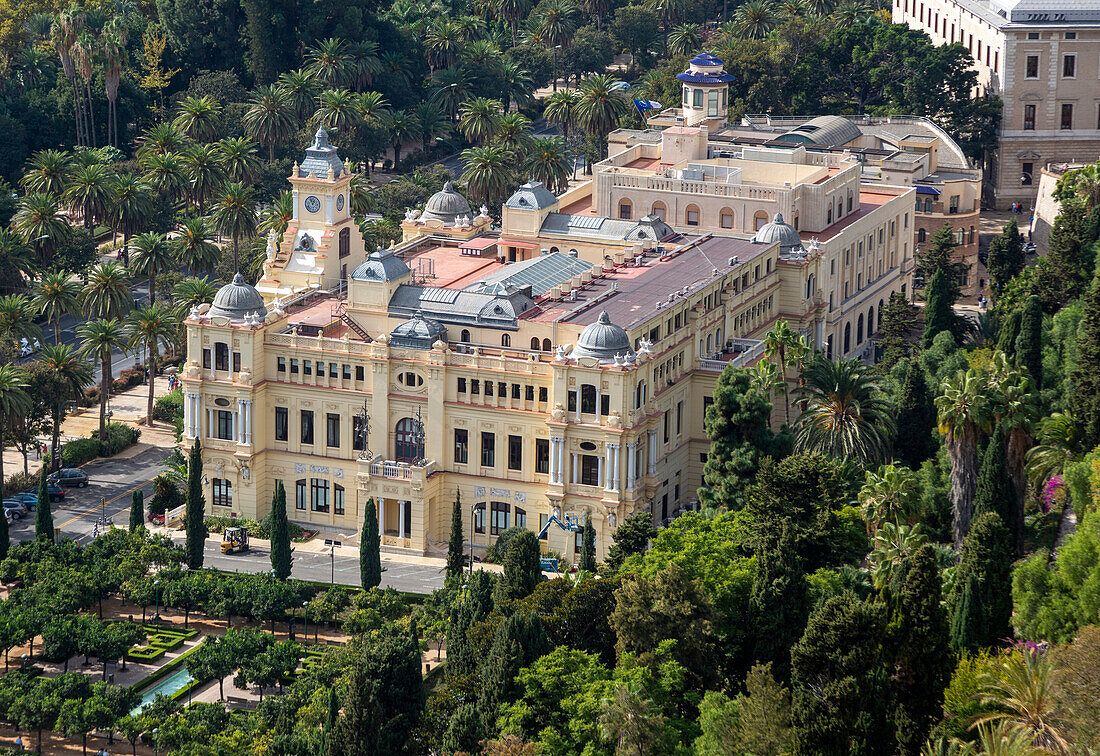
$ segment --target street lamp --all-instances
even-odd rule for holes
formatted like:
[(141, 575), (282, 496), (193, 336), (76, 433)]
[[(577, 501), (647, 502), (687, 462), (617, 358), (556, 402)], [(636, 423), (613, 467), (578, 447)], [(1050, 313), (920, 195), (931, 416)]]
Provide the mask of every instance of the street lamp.
[(473, 571), (474, 551), (474, 538), (476, 514), (479, 509), (483, 511), (484, 509), (484, 502), (480, 502), (472, 505), (471, 510), (471, 527), (470, 550), (470, 574), (472, 575)]
[(159, 593), (160, 581), (155, 579), (154, 583), (155, 599), (156, 607), (156, 611), (154, 619), (159, 622), (160, 619), (159, 614)]
[(303, 634), (304, 642), (308, 642), (308, 601), (304, 601), (302, 605), (304, 609), (304, 615)]
[(155, 756), (159, 756), (159, 728), (155, 728), (152, 732), (154, 738)]
[(28, 660), (28, 654), (24, 653), (21, 657), (21, 668), (25, 673), (26, 669)]

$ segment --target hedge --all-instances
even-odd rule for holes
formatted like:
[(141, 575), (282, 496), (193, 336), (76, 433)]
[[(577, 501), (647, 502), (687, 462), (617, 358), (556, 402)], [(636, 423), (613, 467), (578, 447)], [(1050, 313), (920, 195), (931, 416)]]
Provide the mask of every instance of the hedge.
[(142, 663), (150, 663), (160, 659), (165, 655), (165, 648), (155, 647), (150, 645), (131, 648), (126, 654), (126, 658), (131, 661)]
[(68, 467), (77, 467), (99, 457), (100, 445), (97, 439), (78, 439), (67, 443), (63, 446), (61, 454), (63, 466)]
[(183, 415), (183, 396), (182, 389), (176, 389), (157, 399), (154, 404), (153, 411), (153, 420), (162, 422), (171, 423), (177, 419), (182, 419)]
[(184, 644), (185, 640), (183, 637), (173, 635), (161, 634), (156, 634), (148, 636), (147, 641), (148, 645), (153, 647), (162, 649), (165, 651), (174, 651)]
[(21, 471), (13, 474), (7, 478), (3, 485), (3, 494), (5, 497), (17, 493), (30, 490), (35, 490), (38, 485), (39, 476), (35, 474), (24, 475)]
[[(106, 425), (106, 442), (101, 450), (102, 456), (112, 456), (135, 444), (141, 436), (141, 430), (119, 422), (111, 422)], [(92, 439), (98, 439), (99, 433), (98, 429), (92, 432)]]
[(135, 692), (139, 692), (149, 687), (154, 683), (171, 674), (178, 670), (179, 667), (186, 664), (187, 657), (199, 648), (199, 644), (194, 647), (189, 649), (160, 667), (140, 682), (131, 687)]

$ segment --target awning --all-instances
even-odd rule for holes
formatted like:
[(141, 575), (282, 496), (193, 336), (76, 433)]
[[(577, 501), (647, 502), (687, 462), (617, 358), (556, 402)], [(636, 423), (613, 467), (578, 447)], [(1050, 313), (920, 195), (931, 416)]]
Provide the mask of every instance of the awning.
[(917, 184), (916, 187), (916, 192), (919, 194), (925, 194), (937, 196), (941, 195), (941, 191), (932, 186)]
[(540, 245), (533, 243), (506, 239), (501, 238), (498, 243), (504, 246), (513, 247), (523, 249), (537, 249)]
[(460, 249), (484, 250), (494, 246), (498, 243), (499, 239), (486, 237), (479, 237), (460, 243)]

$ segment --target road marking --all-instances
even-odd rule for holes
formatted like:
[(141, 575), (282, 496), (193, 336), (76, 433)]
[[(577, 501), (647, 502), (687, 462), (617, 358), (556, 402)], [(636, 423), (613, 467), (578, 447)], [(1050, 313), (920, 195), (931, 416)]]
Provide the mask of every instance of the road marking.
[[(108, 500), (101, 500), (100, 504), (60, 524), (57, 528), (62, 528), (92, 513), (105, 508), (106, 505), (112, 503), (151, 482), (151, 481), (145, 481), (127, 490)], [(128, 506), (125, 510), (120, 510), (118, 514), (129, 510)]]

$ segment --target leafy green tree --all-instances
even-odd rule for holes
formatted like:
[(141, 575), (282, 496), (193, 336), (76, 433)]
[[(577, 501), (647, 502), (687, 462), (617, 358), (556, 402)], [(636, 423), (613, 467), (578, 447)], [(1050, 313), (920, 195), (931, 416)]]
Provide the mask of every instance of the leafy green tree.
[(507, 617), (496, 629), (488, 653), (480, 666), (480, 677), (483, 686), (478, 707), (485, 732), (495, 732), (498, 714), (502, 705), (517, 698), (520, 692), (520, 687), (516, 679), (521, 669), (529, 665), (550, 651), (550, 645), (543, 622), (536, 614), (516, 612)]
[(509, 547), (504, 558), (503, 568), (504, 572), (503, 577), (498, 587), (499, 596), (498, 601), (516, 600), (526, 598), (534, 591), (542, 577), (539, 545), (535, 532), (525, 531), (515, 537)]
[(39, 677), (34, 685), (30, 687), (11, 704), (10, 717), (18, 723), (21, 729), (33, 731), (37, 734), (37, 752), (42, 754), (42, 731), (54, 728), (64, 702), (57, 690), (58, 686), (55, 678)]
[(460, 492), (456, 491), (455, 498), (452, 509), (451, 531), (448, 544), (447, 567), (447, 581), (453, 581), (461, 578), (464, 568), (464, 549), (462, 509)]
[(6, 557), (10, 548), (10, 534), (9, 525), (6, 516), (4, 517), (0, 517), (0, 531), (0, 560)]
[(992, 239), (990, 244), (987, 261), (987, 271), (990, 277), (990, 288), (995, 302), (1010, 281), (1024, 269), (1025, 257), (1016, 220), (1012, 218), (1003, 228), (1000, 234)]
[(1006, 467), (1006, 435), (1003, 429), (997, 428), (989, 440), (978, 471), (978, 480), (974, 503), (974, 515), (978, 516), (985, 512), (994, 512), (999, 515), (1004, 523), (1011, 523), (1015, 522), (1016, 498), (1016, 490)]
[(643, 754), (663, 751), (665, 746), (667, 717), (642, 685), (634, 682), (616, 684), (611, 697), (602, 700), (599, 721), (599, 729), (602, 736), (616, 744), (616, 753), (632, 753)]
[(594, 573), (597, 567), (595, 551), (596, 551), (595, 540), (595, 531), (591, 521), (591, 517), (590, 513), (586, 512), (584, 528), (582, 536), (582, 548), (579, 561), (578, 569), (585, 572)]
[(292, 569), (292, 551), (290, 543), (290, 536), (289, 523), (287, 518), (285, 489), (281, 480), (276, 482), (276, 489), (274, 493), (271, 511), (271, 550), (270, 557), (274, 575), (281, 580), (285, 580), (290, 576)]
[(789, 677), (789, 650), (801, 634), (810, 610), (803, 568), (793, 524), (784, 520), (778, 532), (770, 532), (756, 551), (753, 569), (753, 580), (750, 606), (754, 620), (755, 647), (754, 658), (756, 662), (773, 665), (782, 681)]
[(793, 700), (793, 753), (820, 756), (844, 756), (850, 754), (894, 754), (895, 746), (891, 725), (892, 698), (882, 671), (884, 661), (883, 646), (886, 630), (884, 612), (877, 605), (860, 602), (851, 592), (828, 598), (810, 617), (802, 638), (791, 650)]
[(188, 658), (188, 668), (193, 676), (218, 680), (219, 688), (219, 700), (224, 700), (224, 678), (237, 668), (240, 660), (238, 656), (235, 642), (237, 631), (230, 629), (225, 636), (207, 635), (199, 646)]
[[(1090, 448), (1100, 444), (1100, 372), (1094, 367), (1100, 364), (1100, 317), (1087, 317), (1080, 325), (1076, 341), (1077, 351), (1077, 361), (1071, 375), (1073, 387), (1072, 400), (1073, 412), (1084, 431), (1085, 440)], [(1100, 273), (1094, 279), (1083, 299), (1086, 312), (1091, 313), (1100, 312)]]
[(887, 596), (890, 615), (890, 638), (894, 656), (890, 677), (896, 701), (894, 719), (899, 750), (904, 754), (919, 754), (933, 726), (942, 717), (943, 695), (953, 668), (949, 645), (947, 616), (942, 604), (942, 585), (934, 547), (926, 544), (901, 562)]
[(38, 497), (36, 508), (35, 527), (36, 539), (47, 541), (52, 543), (54, 539), (54, 522), (51, 509), (51, 501), (48, 493), (46, 477), (46, 467), (44, 464), (39, 476)]
[(746, 678), (744, 692), (735, 698), (738, 720), (737, 742), (741, 751), (759, 756), (778, 756), (789, 751), (791, 732), (791, 696), (789, 690), (781, 683), (776, 681), (768, 664), (753, 665)]
[(643, 553), (649, 545), (650, 540), (656, 536), (657, 532), (652, 523), (652, 514), (648, 512), (637, 512), (624, 519), (615, 530), (605, 566), (612, 571), (616, 571), (621, 567), (624, 560), (631, 555)]
[(196, 438), (190, 453), (187, 470), (187, 495), (184, 521), (186, 536), (187, 563), (190, 569), (197, 569), (203, 567), (205, 540), (208, 533), (204, 520), (206, 506), (202, 485), (202, 461), (200, 441)]
[(951, 636), (951, 648), (958, 653), (995, 646), (1012, 636), (1011, 618), (1012, 614), (1012, 538), (1000, 517), (995, 512), (987, 512), (975, 518), (964, 542), (955, 577), (955, 588), (947, 602), (952, 615)]
[(775, 437), (769, 426), (772, 404), (763, 390), (754, 387), (750, 371), (727, 366), (719, 377), (714, 391), (713, 404), (707, 408), (704, 426), (711, 445), (704, 468), (704, 486), (699, 489), (700, 499), (705, 506), (738, 509), (744, 506), (747, 488), (755, 473), (762, 457), (774, 453), (779, 454)]
[(897, 413), (897, 434), (894, 444), (894, 457), (909, 464), (913, 469), (918, 469), (923, 462), (933, 456), (937, 445), (934, 435), (936, 423), (936, 410), (927, 383), (924, 369), (918, 361), (912, 359), (907, 366), (904, 380), (901, 387)]
[(922, 345), (925, 349), (930, 346), (937, 334), (946, 331), (954, 334), (958, 331), (957, 317), (952, 308), (953, 301), (950, 291), (950, 285), (944, 272), (937, 270), (931, 277), (925, 290), (924, 327), (924, 334), (922, 338)]
[(1032, 295), (1027, 298), (1021, 319), (1020, 332), (1016, 342), (1015, 354), (1018, 365), (1026, 370), (1032, 379), (1036, 388), (1041, 390), (1043, 381), (1043, 350), (1042, 346), (1043, 312), (1038, 295)]
[(129, 516), (129, 531), (133, 532), (145, 526), (144, 507), (144, 495), (142, 489), (134, 490)]
[(380, 538), (378, 520), (373, 496), (367, 500), (365, 518), (360, 540), (360, 557), (361, 585), (365, 590), (379, 586), (381, 581)]

